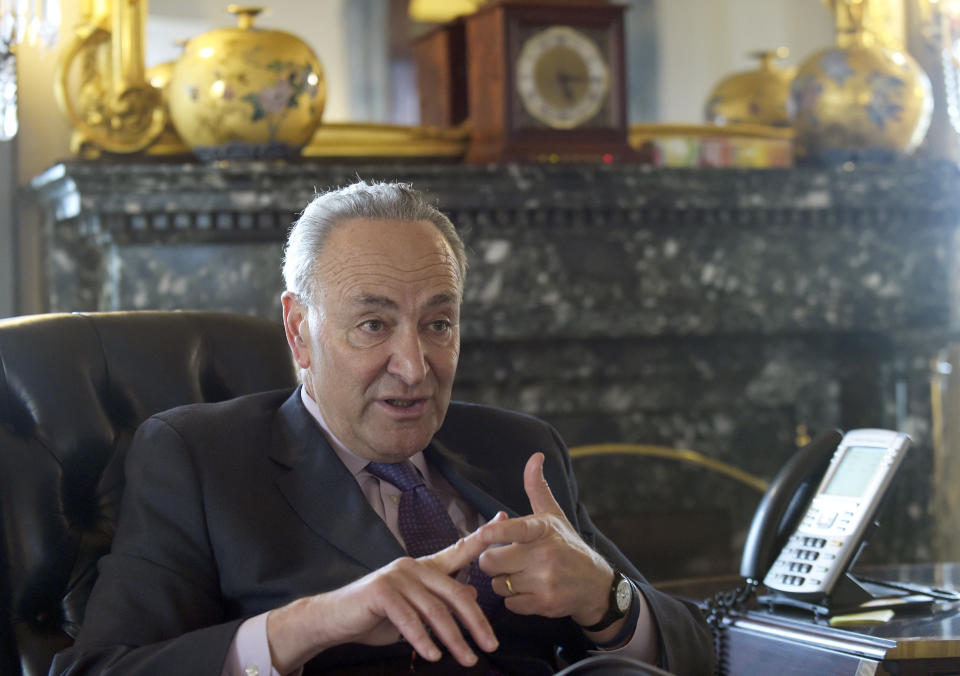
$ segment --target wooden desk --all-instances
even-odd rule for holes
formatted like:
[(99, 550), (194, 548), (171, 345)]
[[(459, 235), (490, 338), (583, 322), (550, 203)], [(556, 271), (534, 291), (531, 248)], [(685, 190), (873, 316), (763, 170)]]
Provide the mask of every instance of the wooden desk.
[[(935, 674), (960, 674), (960, 604), (955, 603), (948, 605), (942, 605), (933, 613), (906, 615), (887, 624), (857, 630), (867, 635), (895, 640), (897, 645), (885, 655), (883, 667), (890, 675)], [(909, 581), (938, 588), (960, 590), (960, 563), (919, 566), (915, 565), (890, 566), (868, 571), (872, 576), (890, 580)]]
[[(899, 613), (887, 624), (836, 629), (821, 621), (814, 621), (809, 613), (776, 610), (772, 612), (753, 604), (749, 609), (728, 615), (721, 633), (722, 650), (721, 674), (735, 676), (758, 674), (775, 674), (779, 676), (807, 675), (868, 676), (872, 674), (899, 676), (960, 674), (960, 602), (943, 602), (928, 610)], [(946, 589), (960, 589), (960, 564), (890, 566), (858, 570), (861, 574), (880, 579), (910, 582)], [(694, 598), (708, 598), (715, 590), (728, 589), (731, 585), (723, 586), (723, 577), (710, 580), (658, 584), (661, 589)]]

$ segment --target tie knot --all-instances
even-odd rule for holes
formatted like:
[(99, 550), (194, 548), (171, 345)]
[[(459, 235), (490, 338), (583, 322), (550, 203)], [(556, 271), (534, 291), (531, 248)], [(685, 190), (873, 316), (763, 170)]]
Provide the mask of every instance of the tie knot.
[(386, 463), (372, 462), (367, 465), (366, 469), (375, 476), (390, 483), (405, 492), (424, 484), (424, 482), (416, 468), (409, 460), (396, 463)]

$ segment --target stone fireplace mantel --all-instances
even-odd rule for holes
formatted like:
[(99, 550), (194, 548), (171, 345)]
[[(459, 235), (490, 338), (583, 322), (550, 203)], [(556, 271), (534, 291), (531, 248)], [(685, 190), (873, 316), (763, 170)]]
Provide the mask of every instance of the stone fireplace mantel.
[(898, 427), (914, 435), (916, 447), (903, 469), (895, 500), (901, 507), (886, 518), (883, 537), (872, 549), (878, 560), (930, 560), (938, 555), (931, 547), (932, 465), (931, 364), (952, 340), (957, 323), (960, 172), (954, 165), (907, 163), (892, 166), (774, 170), (667, 170), (638, 166), (369, 164), (363, 165), (236, 163), (74, 163), (55, 164), (31, 183), (44, 215), (50, 310), (215, 309), (279, 318), (281, 246), (288, 228), (315, 191), (363, 179), (405, 180), (429, 194), (461, 230), (470, 254), (457, 397), (511, 407), (544, 417), (555, 424), (570, 444), (635, 441), (691, 448), (770, 478), (793, 449), (797, 428)]

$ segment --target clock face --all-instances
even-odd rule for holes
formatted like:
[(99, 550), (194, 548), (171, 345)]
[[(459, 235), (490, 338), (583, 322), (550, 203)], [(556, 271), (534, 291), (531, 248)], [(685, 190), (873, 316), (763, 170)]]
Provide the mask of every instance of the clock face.
[(533, 118), (553, 129), (572, 129), (583, 125), (596, 116), (608, 98), (610, 73), (606, 58), (594, 41), (582, 32), (568, 26), (553, 26), (530, 35), (523, 44), (516, 62), (516, 88), (524, 110)]

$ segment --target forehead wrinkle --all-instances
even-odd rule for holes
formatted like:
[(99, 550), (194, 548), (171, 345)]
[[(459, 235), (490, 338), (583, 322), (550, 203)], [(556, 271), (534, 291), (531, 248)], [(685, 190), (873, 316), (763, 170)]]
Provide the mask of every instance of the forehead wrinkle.
[(383, 307), (394, 309), (398, 307), (397, 303), (389, 297), (360, 292), (349, 299), (355, 304), (364, 306)]
[(457, 303), (462, 294), (459, 277), (450, 269), (439, 270), (427, 268), (420, 269), (422, 273), (414, 278), (397, 273), (393, 274), (376, 266), (360, 266), (360, 270), (344, 271), (329, 278), (327, 289), (356, 306), (366, 306), (397, 309), (399, 305), (398, 298), (404, 294), (404, 288), (426, 284), (433, 286), (434, 292), (426, 302), (426, 306), (433, 307), (447, 302)]
[(457, 271), (458, 267), (456, 259), (451, 255), (441, 252), (432, 252), (421, 256), (408, 267), (404, 267), (392, 256), (385, 254), (357, 253), (332, 260), (322, 262), (319, 268), (320, 273), (327, 272), (337, 276), (348, 274), (352, 271), (371, 268), (377, 271), (385, 269), (392, 269), (404, 273), (414, 273), (434, 267), (440, 266)]
[[(344, 290), (348, 292), (357, 287), (393, 285), (398, 289), (410, 285), (434, 282), (440, 284), (448, 283), (457, 286), (460, 280), (454, 275), (447, 274), (447, 271), (434, 271), (422, 270), (420, 275), (413, 277), (391, 274), (387, 271), (379, 269), (365, 272), (355, 272), (347, 277), (343, 284)], [(333, 282), (339, 281), (334, 277)]]
[[(354, 304), (364, 306), (379, 307), (394, 309), (398, 308), (398, 304), (394, 300), (387, 296), (365, 293), (361, 292), (349, 297)], [(458, 300), (458, 295), (454, 293), (437, 293), (430, 297), (424, 305), (427, 307), (437, 307), (450, 304), (456, 304)]]
[(323, 285), (329, 289), (342, 285), (344, 294), (353, 296), (376, 295), (363, 293), (353, 294), (352, 289), (369, 285), (395, 284), (400, 287), (407, 285), (435, 281), (440, 283), (451, 282), (457, 290), (456, 296), (459, 296), (460, 275), (458, 269), (450, 257), (442, 256), (439, 261), (426, 263), (417, 267), (405, 268), (388, 259), (384, 262), (374, 262), (363, 260), (355, 262), (347, 261), (332, 261), (320, 267), (321, 278), (325, 280)]
[(429, 307), (435, 307), (447, 304), (456, 304), (459, 299), (459, 295), (452, 293), (437, 293), (428, 300), (427, 305)]

